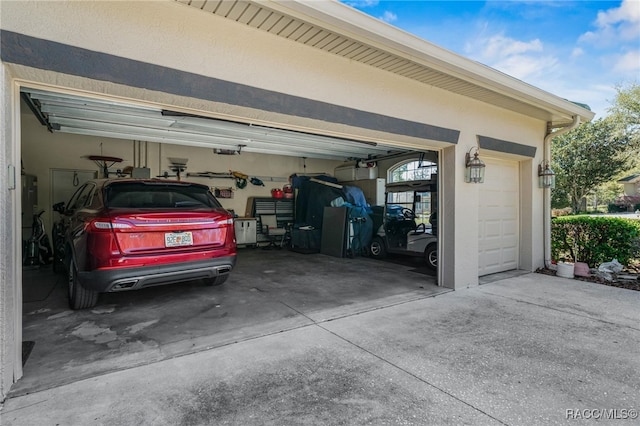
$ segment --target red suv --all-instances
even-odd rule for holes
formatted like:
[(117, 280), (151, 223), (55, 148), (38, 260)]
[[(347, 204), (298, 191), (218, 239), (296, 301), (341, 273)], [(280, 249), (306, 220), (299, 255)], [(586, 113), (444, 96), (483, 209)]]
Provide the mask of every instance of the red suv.
[(62, 263), (67, 271), (69, 303), (72, 310), (95, 307), (99, 293), (135, 290), (147, 287), (203, 278), (208, 285), (220, 285), (226, 281), (236, 262), (236, 246), (233, 217), (219, 202), (205, 185), (185, 182), (149, 179), (100, 179), (88, 181), (77, 190), (67, 204), (57, 203), (53, 209), (61, 214), (61, 219), (54, 228), (55, 262)]

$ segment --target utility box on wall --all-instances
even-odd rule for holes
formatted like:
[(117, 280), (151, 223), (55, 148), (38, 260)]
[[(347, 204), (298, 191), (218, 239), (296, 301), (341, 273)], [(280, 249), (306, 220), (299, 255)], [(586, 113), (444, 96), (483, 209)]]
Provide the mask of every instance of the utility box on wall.
[(346, 165), (344, 166), (339, 166), (334, 169), (334, 176), (339, 182), (344, 181), (362, 180), (369, 179), (374, 179), (378, 177), (378, 167), (357, 167), (354, 165)]
[(151, 175), (150, 168), (145, 167), (143, 168), (133, 168), (131, 172), (131, 177), (134, 178), (147, 178), (147, 179), (151, 178)]

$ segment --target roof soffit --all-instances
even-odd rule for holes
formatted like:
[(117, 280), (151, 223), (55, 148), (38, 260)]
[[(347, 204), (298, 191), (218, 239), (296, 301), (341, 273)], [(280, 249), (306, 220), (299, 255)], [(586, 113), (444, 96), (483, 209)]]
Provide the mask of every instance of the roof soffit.
[(573, 103), (541, 90), (489, 67), (451, 52), (362, 13), (336, 1), (307, 1), (187, 0), (174, 0), (184, 4), (290, 40), (436, 87), (499, 107), (559, 125), (570, 122), (573, 115), (580, 115), (583, 122), (593, 119), (593, 113)]

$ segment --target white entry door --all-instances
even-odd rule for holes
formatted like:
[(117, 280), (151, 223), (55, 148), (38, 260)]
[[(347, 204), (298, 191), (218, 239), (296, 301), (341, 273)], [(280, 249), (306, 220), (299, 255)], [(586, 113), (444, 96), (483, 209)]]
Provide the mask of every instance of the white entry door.
[(479, 204), (479, 276), (510, 270), (518, 269), (519, 243), (519, 169), (518, 162), (493, 159), (483, 159), (486, 165), (485, 174), (485, 182), (481, 184)]

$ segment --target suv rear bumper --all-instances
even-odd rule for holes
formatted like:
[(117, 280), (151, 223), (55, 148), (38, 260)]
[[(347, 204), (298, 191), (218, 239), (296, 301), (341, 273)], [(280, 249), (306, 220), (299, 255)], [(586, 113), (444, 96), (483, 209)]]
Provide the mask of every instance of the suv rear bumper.
[(230, 273), (235, 266), (237, 256), (227, 256), (200, 261), (161, 265), (155, 265), (135, 268), (105, 269), (83, 272), (78, 272), (78, 280), (83, 287), (90, 290), (103, 293), (136, 290), (146, 287), (162, 285), (178, 282), (212, 278)]

